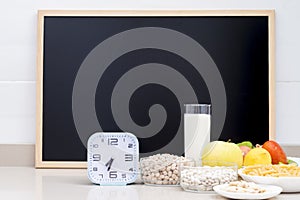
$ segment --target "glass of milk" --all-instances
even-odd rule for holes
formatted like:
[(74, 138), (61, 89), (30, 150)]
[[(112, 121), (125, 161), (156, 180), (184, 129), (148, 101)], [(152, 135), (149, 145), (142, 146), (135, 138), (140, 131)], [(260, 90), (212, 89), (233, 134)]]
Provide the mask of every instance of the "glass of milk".
[(210, 142), (210, 138), (211, 116), (211, 105), (209, 104), (185, 104), (184, 123), (184, 135), (185, 153), (185, 157), (193, 158), (196, 162), (201, 160), (201, 153), (203, 148), (206, 144)]

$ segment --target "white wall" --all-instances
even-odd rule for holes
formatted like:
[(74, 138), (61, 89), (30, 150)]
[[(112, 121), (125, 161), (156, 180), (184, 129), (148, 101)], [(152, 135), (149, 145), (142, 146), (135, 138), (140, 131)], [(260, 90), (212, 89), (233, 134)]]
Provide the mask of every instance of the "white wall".
[(7, 0), (1, 2), (0, 11), (0, 143), (35, 143), (35, 104), (36, 48), (37, 9), (106, 9), (110, 10), (123, 9), (131, 10), (146, 9), (220, 9), (276, 9), (276, 79), (277, 139), (280, 143), (289, 144), (300, 144), (300, 48), (300, 10), (300, 0), (87, 0), (44, 0), (40, 1), (36, 0)]

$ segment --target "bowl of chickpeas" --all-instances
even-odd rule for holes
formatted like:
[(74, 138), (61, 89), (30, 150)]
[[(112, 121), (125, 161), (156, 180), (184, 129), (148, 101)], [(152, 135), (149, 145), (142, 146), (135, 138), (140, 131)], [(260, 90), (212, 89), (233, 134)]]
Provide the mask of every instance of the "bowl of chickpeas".
[(178, 186), (180, 182), (180, 168), (182, 165), (187, 166), (194, 166), (195, 164), (194, 160), (192, 159), (170, 154), (157, 154), (152, 156), (146, 157), (140, 159), (140, 163), (141, 177), (144, 184), (149, 185), (155, 185), (174, 186)]

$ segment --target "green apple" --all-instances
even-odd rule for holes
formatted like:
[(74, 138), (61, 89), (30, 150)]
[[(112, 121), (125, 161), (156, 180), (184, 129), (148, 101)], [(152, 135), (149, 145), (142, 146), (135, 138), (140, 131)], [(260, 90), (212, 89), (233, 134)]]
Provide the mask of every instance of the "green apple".
[(243, 142), (236, 144), (240, 147), (241, 146), (248, 146), (249, 148), (253, 148), (253, 144), (249, 141), (243, 141)]

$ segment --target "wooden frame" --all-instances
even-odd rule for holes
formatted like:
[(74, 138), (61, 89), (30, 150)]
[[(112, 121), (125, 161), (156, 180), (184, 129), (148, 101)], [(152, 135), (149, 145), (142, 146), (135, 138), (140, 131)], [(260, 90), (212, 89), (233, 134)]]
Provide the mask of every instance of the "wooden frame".
[(43, 37), (44, 17), (47, 16), (163, 16), (234, 16), (267, 16), (269, 19), (269, 138), (274, 139), (275, 137), (275, 14), (274, 10), (201, 10), (193, 10), (185, 11), (181, 10), (173, 11), (148, 11), (150, 10), (142, 11), (99, 11), (95, 10), (83, 11), (59, 10), (40, 10), (38, 13), (38, 25), (37, 68), (37, 83), (36, 120), (36, 147), (35, 168), (86, 168), (86, 162), (47, 162), (42, 160), (42, 132), (43, 122), (42, 118), (43, 112)]

